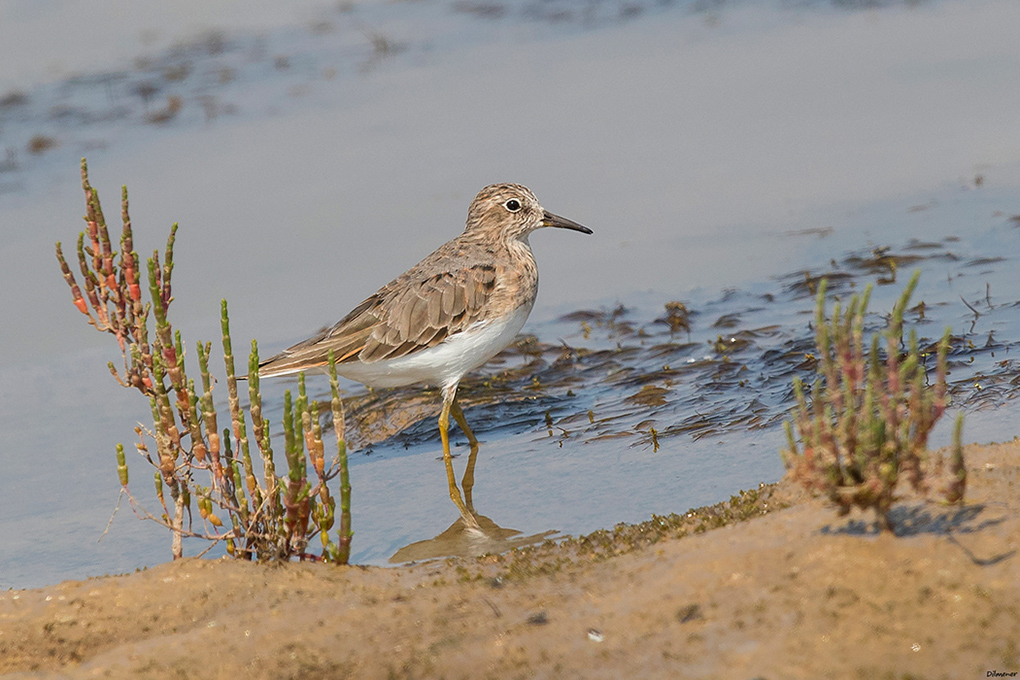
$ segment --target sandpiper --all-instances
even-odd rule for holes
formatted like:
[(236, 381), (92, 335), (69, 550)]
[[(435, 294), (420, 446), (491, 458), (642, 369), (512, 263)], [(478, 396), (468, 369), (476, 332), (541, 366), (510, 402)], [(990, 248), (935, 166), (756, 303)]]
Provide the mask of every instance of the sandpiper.
[(453, 478), (449, 440), (449, 417), (451, 413), (474, 448), (478, 444), (456, 399), (457, 387), (464, 375), (488, 361), (512, 342), (525, 323), (536, 299), (539, 273), (527, 237), (541, 227), (558, 227), (591, 234), (591, 229), (544, 210), (530, 189), (518, 184), (506, 183), (487, 186), (472, 200), (463, 232), (362, 302), (334, 326), (260, 363), (259, 372), (262, 377), (280, 376), (327, 366), (330, 349), (334, 355), (338, 374), (371, 387), (393, 387), (421, 383), (437, 385), (442, 389), (443, 404), (438, 422), (450, 486), (450, 496), (467, 522), (471, 522)]

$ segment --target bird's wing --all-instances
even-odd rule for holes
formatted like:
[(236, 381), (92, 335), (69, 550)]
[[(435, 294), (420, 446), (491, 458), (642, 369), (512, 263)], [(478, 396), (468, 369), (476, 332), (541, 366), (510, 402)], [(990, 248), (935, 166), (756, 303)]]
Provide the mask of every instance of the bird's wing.
[(332, 349), (337, 364), (352, 361), (372, 362), (402, 357), (417, 350), (435, 346), (451, 335), (458, 333), (482, 318), (485, 305), (496, 285), (496, 267), (485, 262), (447, 270), (436, 273), (434, 268), (419, 265), (384, 287), (364, 301), (334, 326), (260, 363), (260, 374), (266, 377), (291, 373), (328, 364), (328, 352)]

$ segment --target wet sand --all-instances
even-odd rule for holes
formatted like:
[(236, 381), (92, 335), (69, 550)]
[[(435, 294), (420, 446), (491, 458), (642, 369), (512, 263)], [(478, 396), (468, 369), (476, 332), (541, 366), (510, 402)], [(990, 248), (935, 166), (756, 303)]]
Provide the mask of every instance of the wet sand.
[(134, 574), (65, 582), (52, 587), (0, 593), (0, 671), (5, 677), (224, 678), (398, 678), (657, 678), (976, 678), (1020, 669), (1020, 442), (967, 447), (969, 476), (966, 505), (960, 509), (906, 498), (893, 512), (898, 536), (875, 534), (868, 515), (843, 518), (783, 482), (762, 491), (756, 518), (633, 549), (633, 532), (618, 531), (620, 556), (580, 560), (577, 543), (528, 549), (498, 557), (446, 560), (393, 569), (294, 564), (270, 567), (232, 561), (187, 559)]

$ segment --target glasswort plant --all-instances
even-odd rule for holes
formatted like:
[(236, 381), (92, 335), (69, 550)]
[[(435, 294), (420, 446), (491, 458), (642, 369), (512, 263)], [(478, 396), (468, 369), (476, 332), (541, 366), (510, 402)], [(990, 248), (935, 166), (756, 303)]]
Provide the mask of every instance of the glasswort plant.
[[(300, 374), (297, 399), (285, 392), (283, 428), (287, 474), (278, 476), (268, 420), (264, 418), (258, 371), (258, 347), (253, 340), (248, 365), (248, 415), (260, 465), (254, 463), (246, 416), (241, 405), (233, 353), (226, 300), (221, 303), (222, 340), (230, 427), (220, 430), (213, 395), (214, 379), (210, 370), (211, 343), (196, 344), (200, 384), (188, 377), (181, 333), (173, 328), (167, 315), (173, 299), (171, 284), (177, 224), (172, 226), (162, 261), (157, 250), (146, 262), (149, 301), (143, 302), (141, 260), (135, 251), (126, 186), (122, 190), (121, 215), (123, 224), (118, 253), (113, 247), (97, 193), (89, 183), (85, 159), (80, 168), (86, 201), (86, 230), (80, 233), (76, 249), (83, 286), (79, 286), (58, 241), (55, 252), (76, 307), (97, 330), (115, 335), (123, 358), (122, 369), (109, 362), (110, 373), (122, 386), (139, 390), (150, 402), (153, 427), (136, 426), (136, 450), (154, 469), (155, 494), (160, 508), (155, 515), (144, 508), (129, 489), (128, 467), (123, 446), (117, 445), (117, 469), (120, 482), (136, 514), (171, 530), (173, 559), (182, 557), (185, 536), (225, 543), (227, 553), (238, 558), (265, 560), (316, 559), (347, 564), (351, 546), (350, 489), (344, 433), (344, 416), (332, 355), (329, 362), (332, 400), (320, 410), (330, 409), (336, 436), (336, 455), (326, 464), (319, 404), (307, 398), (304, 376)], [(336, 503), (328, 483), (340, 477), (340, 529), (335, 543), (328, 537), (335, 520)], [(323, 547), (320, 556), (309, 553), (308, 544), (317, 534)], [(196, 527), (192, 508), (197, 508), (201, 527)]]
[[(817, 295), (815, 326), (818, 376), (807, 399), (800, 378), (794, 379), (793, 387), (797, 402), (792, 414), (801, 445), (797, 443), (791, 423), (786, 421), (787, 448), (780, 452), (792, 478), (811, 491), (822, 494), (837, 506), (840, 515), (846, 515), (852, 507), (875, 510), (880, 530), (893, 531), (888, 512), (896, 499), (897, 482), (904, 476), (914, 490), (926, 494), (931, 490), (932, 479), (944, 475), (942, 456), (930, 456), (926, 449), (929, 432), (945, 410), (947, 353), (951, 336), (948, 328), (938, 344), (934, 385), (927, 385), (927, 371), (914, 329), (910, 331), (906, 354), (901, 352), (904, 311), (921, 275), (917, 270), (894, 307), (887, 330), (872, 336), (869, 352), (864, 347), (864, 318), (872, 287), (868, 286), (862, 296), (854, 296), (843, 313), (837, 300), (830, 320), (825, 317), (826, 280), (821, 281)], [(946, 483), (940, 490), (946, 502), (962, 502), (966, 480), (961, 442), (962, 414), (958, 414)], [(880, 350), (880, 337), (885, 337), (884, 358)]]

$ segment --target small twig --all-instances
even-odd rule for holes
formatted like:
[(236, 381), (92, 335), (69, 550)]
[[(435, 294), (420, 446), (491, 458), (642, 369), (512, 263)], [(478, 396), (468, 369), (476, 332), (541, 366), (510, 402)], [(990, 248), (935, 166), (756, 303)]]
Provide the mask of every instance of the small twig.
[(97, 540), (98, 544), (106, 536), (111, 526), (115, 516), (119, 510), (122, 499), (126, 493), (124, 488), (122, 487), (120, 491), (116, 505), (110, 517), (107, 525), (105, 529)]
[(961, 300), (970, 311), (974, 314), (975, 319), (980, 318), (980, 313), (972, 306), (966, 300), (961, 294), (960, 296)]

